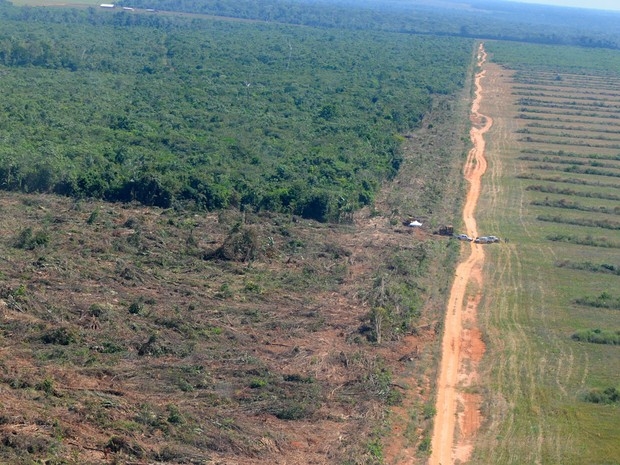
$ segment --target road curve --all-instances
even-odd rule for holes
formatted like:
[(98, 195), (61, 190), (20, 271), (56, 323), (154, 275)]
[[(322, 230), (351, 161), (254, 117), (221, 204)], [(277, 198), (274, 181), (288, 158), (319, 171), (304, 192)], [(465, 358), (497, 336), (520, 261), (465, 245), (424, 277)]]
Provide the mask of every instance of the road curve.
[[(429, 465), (447, 465), (455, 463), (456, 459), (462, 463), (468, 460), (471, 449), (471, 437), (480, 424), (478, 402), (464, 402), (457, 389), (459, 381), (465, 377), (472, 378), (471, 363), (461, 363), (468, 357), (464, 352), (464, 304), (468, 283), (476, 282), (479, 293), (482, 285), (481, 271), (484, 260), (483, 245), (472, 243), (470, 256), (458, 265), (446, 312), (442, 345), (442, 356), (437, 389), (436, 413), (433, 432)], [(481, 179), (487, 168), (484, 134), (489, 130), (492, 124), (492, 119), (479, 113), (482, 91), (481, 82), (486, 72), (482, 69), (475, 77), (475, 97), (472, 105), (471, 114), (472, 127), (470, 133), (473, 146), (469, 153), (464, 169), (464, 177), (470, 183), (463, 211), (463, 218), (467, 233), (472, 237), (478, 236), (477, 225), (474, 215), (481, 189)], [(455, 433), (459, 415), (458, 406), (460, 401), (465, 411), (460, 418), (472, 418), (465, 435), (461, 430), (459, 445), (455, 443)], [(475, 315), (479, 295), (467, 302), (468, 321)], [(478, 66), (482, 67), (486, 59), (486, 53), (481, 43), (477, 55)], [(469, 444), (463, 445), (464, 437)], [(467, 411), (474, 408), (475, 412)]]

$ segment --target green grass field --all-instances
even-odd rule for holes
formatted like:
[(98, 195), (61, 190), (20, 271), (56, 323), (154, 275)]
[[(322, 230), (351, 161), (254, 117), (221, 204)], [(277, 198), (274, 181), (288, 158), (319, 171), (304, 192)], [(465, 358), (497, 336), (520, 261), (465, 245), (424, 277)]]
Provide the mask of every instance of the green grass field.
[[(617, 105), (620, 93), (620, 77), (603, 68), (596, 53), (591, 71), (583, 60), (579, 72), (553, 65), (554, 56), (565, 60), (567, 49), (534, 48), (520, 56), (509, 56), (508, 46), (490, 43), (491, 61), (509, 61), (519, 69), (518, 74), (491, 63), (483, 88), (487, 91), (480, 110), (494, 119), (494, 126), (487, 135), (487, 154), (489, 164), (477, 213), (482, 233), (498, 235), (510, 241), (487, 249), (484, 300), (478, 314), (488, 342), (481, 383), (484, 388), (484, 424), (471, 462), (479, 464), (620, 464), (620, 402), (593, 403), (591, 393), (620, 388), (620, 346), (579, 342), (570, 337), (578, 331), (596, 329), (614, 332), (620, 329), (620, 310), (578, 304), (575, 300), (603, 295), (613, 299), (620, 288), (620, 277), (613, 273), (592, 272), (593, 264), (613, 269), (620, 264), (620, 249), (583, 245), (598, 239), (620, 244), (620, 231), (608, 226), (620, 222), (617, 196), (620, 192), (620, 164), (607, 129), (618, 123), (618, 110), (602, 112)], [(526, 111), (550, 121), (542, 134), (526, 139), (529, 120), (518, 117)], [(553, 107), (519, 102), (529, 92), (537, 100), (553, 101)], [(581, 238), (582, 244), (550, 240), (549, 236), (570, 235)], [(575, 113), (573, 102), (583, 99), (577, 123), (563, 113)], [(580, 269), (558, 266), (566, 262), (582, 264)], [(575, 190), (599, 196), (595, 198), (574, 195)], [(546, 156), (553, 159), (542, 162), (534, 159)], [(565, 207), (573, 202), (582, 209)], [(538, 63), (532, 57), (543, 54)], [(606, 166), (593, 167), (602, 160)], [(534, 184), (543, 189), (527, 189)], [(583, 166), (571, 162), (581, 159)]]

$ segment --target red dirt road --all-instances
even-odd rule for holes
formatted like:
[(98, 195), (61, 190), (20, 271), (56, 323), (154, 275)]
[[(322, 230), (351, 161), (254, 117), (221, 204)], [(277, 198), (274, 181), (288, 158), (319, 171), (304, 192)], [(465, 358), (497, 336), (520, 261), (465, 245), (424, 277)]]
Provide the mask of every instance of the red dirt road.
[[(478, 394), (464, 392), (463, 388), (473, 385), (477, 377), (477, 366), (485, 350), (480, 332), (476, 326), (476, 315), (482, 284), (482, 276), (481, 272), (484, 256), (483, 246), (471, 242), (471, 253), (467, 259), (458, 265), (447, 308), (442, 346), (442, 358), (439, 377), (435, 420), (432, 441), (432, 454), (429, 460), (429, 465), (449, 465), (458, 460), (462, 463), (467, 461), (473, 447), (473, 437), (480, 425), (481, 419), (479, 408), (481, 399)], [(468, 235), (474, 237), (478, 236), (477, 225), (474, 215), (481, 188), (481, 179), (487, 167), (484, 134), (491, 128), (492, 119), (480, 114), (479, 109), (482, 93), (481, 81), (486, 73), (483, 69), (475, 77), (476, 94), (471, 111), (472, 127), (470, 133), (473, 145), (465, 165), (464, 176), (470, 184), (463, 212), (463, 217)], [(478, 67), (482, 66), (487, 58), (482, 43), (478, 52)], [(455, 441), (457, 422), (459, 428), (458, 441)], [(468, 287), (470, 291), (464, 308)]]

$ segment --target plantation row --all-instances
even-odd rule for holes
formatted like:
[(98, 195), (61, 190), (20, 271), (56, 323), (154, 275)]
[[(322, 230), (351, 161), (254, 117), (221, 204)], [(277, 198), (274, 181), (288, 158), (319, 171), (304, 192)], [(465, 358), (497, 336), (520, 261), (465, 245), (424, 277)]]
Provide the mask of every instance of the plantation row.
[[(523, 188), (529, 193), (531, 211), (546, 233), (544, 237), (556, 245), (564, 244), (569, 247), (557, 250), (566, 257), (555, 261), (556, 268), (577, 273), (595, 273), (615, 279), (620, 275), (618, 250), (620, 246), (619, 196), (620, 182), (620, 147), (618, 135), (620, 112), (620, 76), (609, 71), (613, 66), (597, 71), (597, 58), (583, 60), (590, 65), (590, 69), (577, 72), (566, 67), (558, 66), (555, 70), (547, 69), (551, 59), (518, 69), (514, 74), (513, 97), (518, 108), (517, 119), (520, 127), (514, 133), (521, 146), (516, 158), (523, 168), (516, 178), (537, 182), (524, 184)], [(581, 329), (571, 336), (576, 341), (613, 345), (618, 343), (618, 327), (609, 329), (602, 325), (601, 329)], [(571, 304), (578, 307), (611, 310), (618, 310), (618, 299), (606, 290), (595, 296), (583, 296), (572, 299)], [(605, 262), (584, 261), (573, 258), (573, 253), (580, 257), (579, 247), (610, 251)], [(499, 44), (503, 59), (519, 51), (519, 46), (511, 49)], [(594, 402), (602, 396), (585, 396), (584, 400)], [(585, 275), (576, 279), (587, 282), (593, 278)], [(609, 55), (609, 62), (617, 62), (620, 57)], [(570, 50), (574, 59), (581, 51)], [(532, 61), (531, 57), (519, 57), (523, 61)], [(599, 257), (598, 252), (591, 252), (592, 257)]]
[[(599, 344), (603, 344), (620, 345), (620, 331), (614, 331), (595, 329), (585, 329), (587, 330), (582, 330), (575, 333), (571, 336), (574, 340), (594, 343)], [(614, 401), (618, 401), (617, 397)]]
[(614, 183), (610, 183), (587, 179), (582, 179), (569, 177), (551, 176), (539, 175), (541, 174), (531, 173), (524, 173), (517, 175), (517, 178), (543, 181), (547, 181), (553, 183), (559, 183), (574, 184), (588, 186), (594, 186), (614, 189), (620, 189), (619, 185)]
[(600, 264), (596, 264), (588, 261), (586, 262), (576, 262), (568, 260), (564, 260), (558, 261), (555, 265), (560, 268), (567, 268), (579, 270), (584, 270), (597, 273), (606, 273), (611, 274), (620, 275), (620, 265), (607, 264), (607, 263)]
[(601, 112), (615, 112), (620, 106), (613, 103), (605, 103), (599, 100), (593, 102), (583, 101), (577, 101), (569, 97), (570, 101), (554, 100), (547, 100), (531, 98), (521, 98), (516, 102), (520, 105), (526, 106), (555, 108), (587, 110), (594, 109)]
[[(617, 75), (606, 67), (602, 60), (609, 60), (612, 65), (618, 61), (618, 57), (612, 53), (607, 54), (601, 53), (599, 57), (589, 57), (588, 62), (594, 64), (597, 60), (601, 60), (597, 65), (606, 70), (597, 71), (596, 66), (586, 69), (559, 67), (557, 71), (546, 71), (541, 64), (531, 68), (517, 71), (514, 75), (513, 80), (516, 84), (515, 91), (522, 91), (526, 88), (531, 89), (534, 93), (544, 87), (545, 91), (554, 90), (558, 91), (566, 87), (574, 87), (577, 95), (585, 93), (593, 95), (614, 95), (613, 89), (620, 91), (620, 80)], [(567, 56), (571, 55), (576, 59), (585, 51), (568, 48), (560, 52)]]
[[(617, 177), (620, 174), (615, 171), (617, 165), (610, 164), (606, 164), (596, 161), (591, 162), (585, 161), (566, 160), (558, 159), (551, 160), (544, 160), (546, 163), (536, 164), (532, 164), (531, 168), (544, 170), (582, 173), (591, 174), (595, 174), (601, 176)], [(539, 160), (531, 159), (534, 157), (522, 157), (520, 159), (532, 162)], [(560, 165), (569, 165), (568, 167)], [(609, 169), (602, 169), (604, 168), (611, 168)]]
[[(571, 196), (590, 198), (595, 198), (611, 200), (620, 201), (620, 195), (603, 193), (594, 191), (584, 191), (547, 185), (527, 185), (526, 190)], [(614, 207), (615, 210), (618, 207)]]
[[(546, 183), (526, 186), (527, 190), (533, 193), (545, 194), (545, 198), (536, 196), (530, 203), (539, 213), (535, 216), (539, 221), (575, 227), (615, 231), (620, 228), (620, 222), (601, 216), (617, 216), (620, 212), (616, 202), (620, 197), (612, 190), (620, 188), (620, 182), (601, 180), (620, 178), (620, 164), (615, 162), (620, 159), (620, 145), (614, 129), (620, 116), (620, 106), (617, 93), (607, 90), (620, 88), (620, 78), (608, 75), (602, 76), (538, 70), (534, 69), (522, 69), (515, 74), (516, 89), (513, 93), (519, 107), (519, 119), (525, 123), (515, 133), (522, 135), (518, 139), (523, 145), (519, 158), (524, 164), (525, 172), (518, 175), (522, 179), (534, 179)], [(589, 190), (575, 190), (561, 185), (567, 183), (593, 187)], [(600, 203), (596, 204), (573, 201), (570, 197), (579, 197), (583, 199), (599, 199)], [(572, 176), (562, 177), (545, 173), (564, 173)], [(595, 245), (594, 241), (577, 241), (582, 244)], [(589, 216), (575, 216), (577, 212), (585, 213)], [(559, 240), (560, 236), (555, 235), (552, 240)], [(598, 245), (610, 245), (606, 242)]]
[[(562, 118), (558, 116), (552, 117), (547, 117), (531, 114), (521, 113), (518, 117), (525, 120), (532, 121), (540, 122), (541, 121), (546, 123), (547, 124), (556, 123), (554, 124), (570, 123), (582, 125), (596, 124), (590, 119), (588, 120), (576, 118)], [(616, 122), (608, 122), (608, 127), (612, 128), (616, 127), (620, 128), (620, 124)], [(543, 125), (544, 123), (537, 123)]]
[(555, 88), (551, 87), (547, 88), (532, 86), (530, 87), (524, 86), (512, 92), (512, 95), (524, 97), (526, 99), (538, 98), (553, 99), (570, 99), (570, 104), (575, 104), (579, 102), (583, 103), (600, 102), (604, 100), (617, 104), (618, 100), (614, 97), (620, 97), (619, 94), (607, 92), (602, 92), (598, 93), (577, 91), (571, 93), (571, 97), (566, 97), (563, 91), (563, 88)]
[(569, 234), (548, 234), (545, 239), (553, 242), (557, 242), (571, 244), (595, 247), (618, 249), (620, 249), (620, 241), (613, 241), (606, 237), (594, 237), (590, 235), (580, 236)]
[(548, 109), (538, 109), (531, 107), (523, 107), (519, 110), (524, 113), (527, 113), (528, 117), (535, 115), (532, 117), (537, 117), (542, 114), (543, 114), (549, 117), (564, 117), (571, 116), (592, 118), (609, 119), (613, 122), (618, 119), (620, 119), (620, 116), (613, 113), (601, 114), (603, 113), (580, 111), (570, 111), (565, 109), (561, 111), (551, 111)]
[(542, 155), (546, 157), (552, 157), (555, 159), (560, 157), (579, 158), (583, 158), (585, 157), (592, 160), (616, 160), (620, 161), (620, 153), (616, 154), (610, 154), (590, 153), (586, 154), (574, 152), (563, 150), (551, 150), (529, 149), (522, 149), (520, 152), (524, 154), (538, 155)]
[[(582, 124), (578, 127), (566, 125), (561, 125), (534, 123), (527, 123), (525, 128), (518, 130), (517, 132), (526, 134), (547, 135), (558, 135), (557, 133), (545, 131), (547, 129), (569, 131), (573, 134), (563, 132), (559, 135), (584, 139), (589, 139), (612, 140), (617, 141), (618, 139), (608, 137), (607, 134), (617, 134), (617, 131), (612, 129), (604, 129), (593, 126), (585, 126)], [(606, 134), (602, 136), (591, 136), (581, 135), (580, 132), (587, 132), (601, 134)], [(576, 121), (574, 124), (578, 124)]]
[(594, 212), (613, 215), (620, 215), (620, 207), (618, 206), (613, 207), (601, 206), (593, 206), (583, 205), (579, 203), (564, 199), (550, 200), (546, 198), (543, 200), (535, 200), (531, 202), (532, 205), (539, 206), (546, 206), (555, 208), (566, 209), (590, 212)]
[[(612, 163), (608, 163), (602, 162), (597, 159), (593, 159), (589, 156), (585, 159), (576, 159), (570, 155), (565, 155), (562, 157), (551, 157), (547, 156), (541, 157), (529, 155), (519, 156), (520, 160), (535, 162), (556, 163), (562, 165), (589, 166), (603, 168), (620, 168), (620, 165)], [(613, 157), (609, 158), (610, 159), (616, 159)]]
[[(535, 169), (547, 171), (558, 171), (568, 173), (586, 174), (590, 175), (610, 177), (620, 177), (620, 172), (612, 170), (605, 170), (593, 168), (585, 168), (581, 167), (576, 164), (572, 164), (568, 167), (558, 166), (546, 163), (548, 164), (536, 164), (530, 165), (530, 168)], [(533, 142), (531, 139), (527, 142)]]

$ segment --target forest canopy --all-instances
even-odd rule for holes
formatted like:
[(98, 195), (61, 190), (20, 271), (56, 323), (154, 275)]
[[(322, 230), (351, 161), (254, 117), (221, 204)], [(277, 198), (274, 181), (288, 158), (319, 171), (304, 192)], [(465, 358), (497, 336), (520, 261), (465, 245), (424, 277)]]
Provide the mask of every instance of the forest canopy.
[[(471, 1), (468, 8), (452, 8), (448, 2), (361, 1), (241, 0), (233, 2), (204, 0), (121, 0), (115, 9), (18, 7), (0, 0), (0, 77), (3, 83), (0, 102), (0, 188), (30, 192), (51, 192), (78, 197), (97, 197), (112, 201), (135, 201), (166, 207), (182, 205), (206, 210), (231, 207), (288, 212), (323, 221), (342, 219), (361, 206), (371, 204), (381, 182), (394, 176), (402, 162), (402, 135), (418, 126), (436, 94), (451, 94), (462, 87), (471, 57), (474, 37), (517, 40), (523, 42), (570, 44), (600, 49), (620, 47), (615, 15), (532, 5), (515, 10), (511, 2)], [(193, 13), (184, 16), (159, 10)]]
[(575, 45), (593, 48), (620, 48), (620, 32), (617, 26), (620, 21), (620, 13), (582, 9), (530, 4), (498, 0), (426, 0), (420, 1), (388, 0), (239, 0), (232, 2), (217, 0), (119, 0), (118, 5), (141, 8), (156, 8), (162, 10), (205, 14), (255, 20), (329, 28), (360, 30), (377, 30), (416, 34), (447, 35), (483, 39), (510, 40), (544, 44)]
[(381, 182), (395, 175), (402, 161), (401, 134), (418, 126), (434, 94), (450, 94), (462, 86), (472, 51), (472, 41), (458, 38), (418, 36), (376, 31), (326, 30), (273, 24), (161, 17), (152, 23), (149, 15), (107, 14), (92, 10), (56, 10), (48, 17), (45, 9), (24, 9), (20, 19), (12, 9), (1, 19), (0, 36), (0, 186), (5, 189), (129, 201), (168, 207), (182, 204), (205, 210), (232, 207), (288, 212), (323, 221), (337, 219), (371, 202)]

